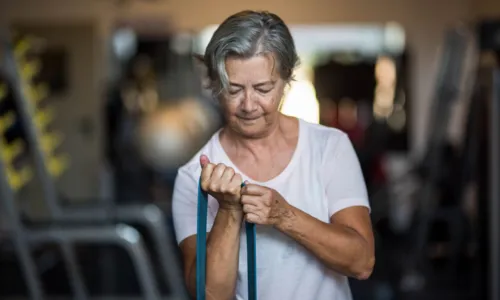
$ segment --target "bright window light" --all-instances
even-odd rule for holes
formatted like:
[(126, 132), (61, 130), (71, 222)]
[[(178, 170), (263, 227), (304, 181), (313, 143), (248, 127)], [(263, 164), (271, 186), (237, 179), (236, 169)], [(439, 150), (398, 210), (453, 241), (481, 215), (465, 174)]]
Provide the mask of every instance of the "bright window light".
[(280, 111), (286, 115), (297, 117), (312, 123), (319, 123), (319, 104), (316, 98), (315, 88), (312, 83), (306, 80), (300, 80), (292, 82), (290, 89), (286, 95)]

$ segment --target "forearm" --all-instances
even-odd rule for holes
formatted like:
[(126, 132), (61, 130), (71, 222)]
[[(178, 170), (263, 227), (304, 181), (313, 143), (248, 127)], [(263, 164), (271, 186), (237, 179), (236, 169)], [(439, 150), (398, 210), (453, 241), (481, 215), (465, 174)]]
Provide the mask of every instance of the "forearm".
[[(232, 211), (219, 209), (212, 228), (207, 239), (206, 281), (206, 291), (207, 299), (215, 299), (219, 300), (232, 299), (234, 296), (238, 267), (240, 236), (240, 232), (243, 216), (242, 211)], [(191, 291), (195, 291), (196, 281), (196, 263), (193, 263), (190, 274), (189, 282)]]
[(374, 263), (374, 252), (369, 242), (364, 239), (360, 234), (353, 229), (343, 225), (326, 223), (319, 220), (290, 205), (282, 222), (276, 225), (279, 230), (291, 237), (301, 244), (311, 252), (330, 268), (344, 275), (360, 279), (366, 279), (371, 273)]

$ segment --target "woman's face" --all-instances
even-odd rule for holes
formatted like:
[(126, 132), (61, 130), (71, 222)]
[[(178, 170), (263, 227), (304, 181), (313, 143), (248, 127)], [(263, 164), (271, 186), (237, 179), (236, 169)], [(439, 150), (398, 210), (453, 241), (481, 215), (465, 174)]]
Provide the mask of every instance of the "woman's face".
[(223, 91), (221, 98), (222, 105), (228, 125), (232, 130), (244, 136), (254, 138), (265, 135), (273, 126), (278, 120), (279, 113), (278, 109), (284, 92), (285, 82), (280, 76), (277, 69), (277, 62), (270, 53), (269, 55), (260, 55), (245, 59), (239, 58), (230, 58), (226, 59), (226, 69), (229, 80), (229, 86), (227, 90)]

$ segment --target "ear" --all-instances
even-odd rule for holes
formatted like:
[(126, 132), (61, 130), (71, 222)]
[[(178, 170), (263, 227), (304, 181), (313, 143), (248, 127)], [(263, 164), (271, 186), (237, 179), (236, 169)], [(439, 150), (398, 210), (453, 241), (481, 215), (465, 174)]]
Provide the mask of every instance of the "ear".
[(208, 76), (208, 71), (203, 55), (199, 54), (194, 54), (192, 55), (193, 61), (193, 63), (195, 67), (197, 72), (198, 72), (203, 76)]
[(208, 71), (203, 55), (197, 54), (193, 54), (193, 63), (195, 67), (196, 71), (200, 76), (201, 81), (202, 85), (203, 88), (206, 89), (210, 88), (210, 79), (208, 75)]
[(204, 64), (204, 56), (201, 54), (194, 53), (193, 55), (192, 53), (192, 56), (194, 60), (195, 64)]

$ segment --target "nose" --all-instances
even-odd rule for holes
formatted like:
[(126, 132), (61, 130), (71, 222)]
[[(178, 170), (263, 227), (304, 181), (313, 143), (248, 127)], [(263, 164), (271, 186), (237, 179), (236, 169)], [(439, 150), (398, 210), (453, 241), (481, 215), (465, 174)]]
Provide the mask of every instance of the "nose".
[(245, 112), (251, 112), (255, 110), (256, 110), (257, 106), (256, 101), (252, 98), (254, 98), (251, 91), (246, 91), (243, 99), (241, 105), (241, 109)]

